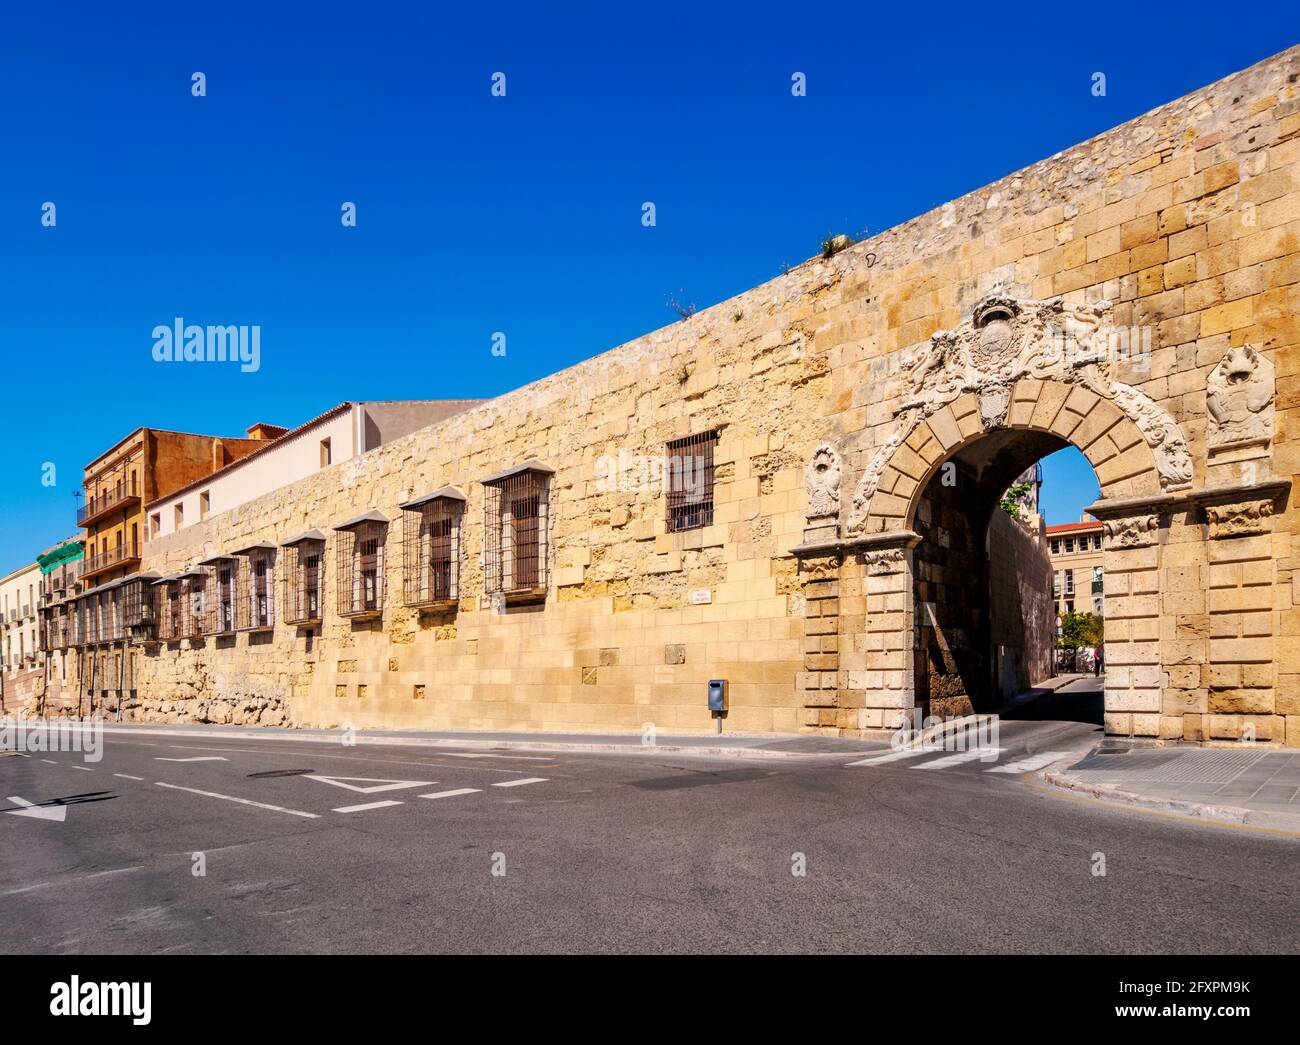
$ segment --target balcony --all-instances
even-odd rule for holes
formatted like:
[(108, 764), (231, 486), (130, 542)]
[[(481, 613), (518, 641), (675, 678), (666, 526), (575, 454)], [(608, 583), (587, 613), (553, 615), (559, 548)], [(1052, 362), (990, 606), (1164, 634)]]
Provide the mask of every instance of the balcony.
[(116, 567), (140, 561), (140, 549), (138, 543), (128, 542), (95, 555), (87, 555), (84, 560), (84, 565), (82, 577), (87, 578)]
[(134, 482), (119, 483), (115, 486), (88, 498), (85, 504), (77, 510), (77, 526), (86, 526), (102, 518), (113, 511), (130, 506), (138, 506), (140, 495), (138, 485)]

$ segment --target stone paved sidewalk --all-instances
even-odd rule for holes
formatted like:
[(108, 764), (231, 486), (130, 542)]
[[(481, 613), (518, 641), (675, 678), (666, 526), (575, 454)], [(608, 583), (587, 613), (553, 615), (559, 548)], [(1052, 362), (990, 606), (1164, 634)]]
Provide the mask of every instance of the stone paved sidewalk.
[(1184, 749), (1151, 748), (1107, 743), (1071, 766), (1044, 774), (1049, 783), (1102, 797), (1232, 822), (1260, 824), (1300, 830), (1300, 753), (1247, 747)]

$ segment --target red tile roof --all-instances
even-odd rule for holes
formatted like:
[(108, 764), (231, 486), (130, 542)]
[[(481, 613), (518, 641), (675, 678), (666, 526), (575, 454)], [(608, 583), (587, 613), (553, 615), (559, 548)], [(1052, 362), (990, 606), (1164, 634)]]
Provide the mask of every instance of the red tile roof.
[(1050, 525), (1045, 528), (1048, 536), (1098, 530), (1102, 529), (1102, 524), (1099, 520), (1075, 523)]

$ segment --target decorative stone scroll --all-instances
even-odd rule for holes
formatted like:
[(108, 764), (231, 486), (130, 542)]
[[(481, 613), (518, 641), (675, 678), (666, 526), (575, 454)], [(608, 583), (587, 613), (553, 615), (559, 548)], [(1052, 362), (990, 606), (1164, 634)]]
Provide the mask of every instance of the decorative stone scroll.
[(1267, 444), (1273, 436), (1275, 382), (1273, 365), (1250, 344), (1231, 347), (1207, 378), (1207, 416), (1206, 445), (1209, 452), (1259, 443)]
[(805, 471), (805, 478), (808, 497), (808, 516), (812, 518), (838, 515), (840, 507), (840, 486), (842, 470), (840, 454), (829, 443), (822, 443), (814, 451)]
[(1108, 519), (1103, 522), (1107, 550), (1145, 546), (1155, 543), (1160, 525), (1160, 517), (1155, 514), (1133, 516)]
[(1044, 301), (1016, 298), (993, 292), (975, 305), (970, 320), (952, 331), (940, 331), (907, 359), (902, 401), (895, 413), (896, 425), (888, 440), (878, 449), (855, 491), (848, 531), (860, 532), (866, 521), (867, 506), (894, 452), (924, 420), (969, 391), (978, 395), (981, 420), (986, 430), (1004, 426), (1015, 382), (1023, 378), (1056, 381), (1084, 387), (1112, 403), (1135, 423), (1155, 455), (1160, 484), (1165, 493), (1190, 487), (1194, 472), (1186, 438), (1176, 420), (1144, 393), (1112, 378), (1109, 347), (1103, 332), (1110, 329), (1105, 320), (1112, 307), (1107, 301), (1089, 307), (1067, 306), (1060, 297)]
[(1268, 532), (1271, 528), (1271, 519), (1274, 513), (1274, 498), (1267, 498), (1220, 504), (1206, 504), (1204, 509), (1209, 526), (1209, 536), (1213, 539), (1248, 535)]
[(864, 553), (863, 557), (869, 576), (883, 576), (902, 572), (905, 568), (906, 554), (902, 548), (892, 548), (883, 550)]

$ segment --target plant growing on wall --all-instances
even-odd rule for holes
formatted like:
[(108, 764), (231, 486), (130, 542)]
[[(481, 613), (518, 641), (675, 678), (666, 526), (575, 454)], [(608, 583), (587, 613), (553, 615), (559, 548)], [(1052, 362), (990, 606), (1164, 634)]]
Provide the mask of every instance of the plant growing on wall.
[(1000, 503), (1001, 509), (1013, 518), (1020, 519), (1023, 508), (1023, 498), (1032, 491), (1033, 483), (1026, 482), (1012, 485), (1004, 494)]

